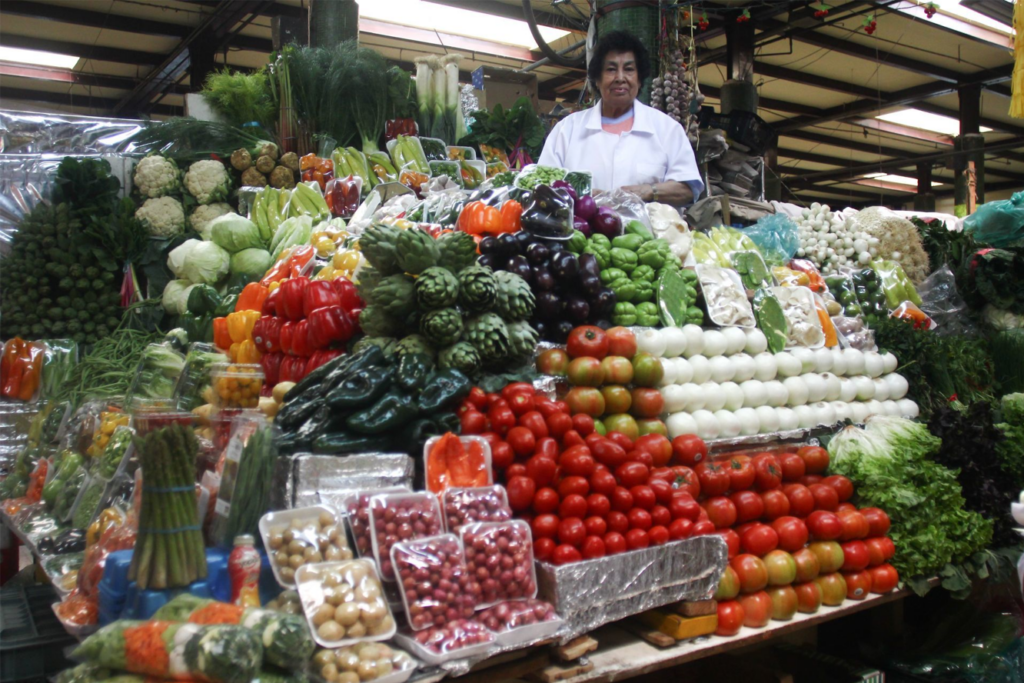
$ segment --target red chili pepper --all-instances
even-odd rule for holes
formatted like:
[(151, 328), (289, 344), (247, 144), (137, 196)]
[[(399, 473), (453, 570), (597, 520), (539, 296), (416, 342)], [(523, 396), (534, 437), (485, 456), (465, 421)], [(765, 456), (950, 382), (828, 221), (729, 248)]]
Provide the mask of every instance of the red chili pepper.
[(339, 304), (318, 309), (310, 314), (308, 320), (310, 335), (310, 346), (317, 349), (325, 347), (334, 342), (346, 342), (354, 335), (355, 326), (348, 312)]
[(278, 315), (293, 321), (301, 320), (304, 316), (303, 303), (305, 289), (310, 285), (307, 277), (296, 277), (283, 282), (279, 289), (281, 293), (277, 302)]
[(298, 382), (304, 377), (306, 373), (305, 369), (308, 362), (308, 358), (297, 356), (285, 356), (281, 362), (279, 372), (279, 382)]
[(343, 350), (331, 349), (323, 349), (315, 352), (309, 359), (303, 372), (307, 374), (326, 363), (343, 354)]
[(318, 309), (331, 306), (339, 305), (341, 301), (341, 297), (330, 281), (322, 280), (310, 281), (303, 293), (303, 309), (304, 317), (308, 318), (312, 312)]
[(286, 354), (293, 354), (293, 341), (295, 334), (296, 323), (288, 321), (281, 324), (279, 332), (279, 350)]
[(262, 368), (265, 376), (265, 382), (264, 386), (275, 386), (280, 380), (280, 367), (283, 360), (286, 356), (280, 352), (267, 353), (262, 356), (260, 362)]
[(351, 313), (354, 309), (361, 309), (365, 307), (365, 303), (360, 297), (354, 284), (348, 278), (340, 277), (330, 281), (340, 298), (340, 305), (347, 311)]
[(265, 300), (261, 309), (261, 313), (264, 315), (274, 316), (278, 315), (277, 308), (277, 303), (280, 297), (280, 286), (269, 293)]
[(252, 336), (253, 340), (261, 353), (275, 352), (280, 351), (281, 347), (280, 336), (282, 323), (281, 319), (274, 316), (264, 315), (253, 325)]
[(310, 343), (309, 334), (309, 324), (307, 320), (301, 320), (294, 323), (293, 333), (291, 341), (291, 354), (293, 355), (306, 357), (310, 356), (315, 349)]

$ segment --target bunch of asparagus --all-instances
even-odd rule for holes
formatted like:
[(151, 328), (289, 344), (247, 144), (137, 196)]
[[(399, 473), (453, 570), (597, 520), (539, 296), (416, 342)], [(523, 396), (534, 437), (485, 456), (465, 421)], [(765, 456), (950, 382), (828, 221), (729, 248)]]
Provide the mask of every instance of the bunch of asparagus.
[(199, 526), (195, 490), (195, 470), (198, 445), (192, 429), (179, 423), (170, 423), (134, 440), (140, 459), (144, 482), (138, 535), (129, 573), (129, 580), (135, 580), (141, 589), (151, 588), (158, 589), (184, 587), (207, 576), (207, 568), (203, 537)]

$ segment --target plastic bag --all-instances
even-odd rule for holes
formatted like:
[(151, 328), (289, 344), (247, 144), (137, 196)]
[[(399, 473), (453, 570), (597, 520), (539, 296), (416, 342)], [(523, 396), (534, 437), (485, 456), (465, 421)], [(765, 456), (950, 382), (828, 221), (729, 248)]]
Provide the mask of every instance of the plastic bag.
[(620, 216), (622, 225), (626, 225), (632, 220), (639, 220), (649, 231), (652, 226), (647, 206), (638, 195), (619, 188), (613, 191), (601, 193), (594, 196), (595, 202), (599, 208), (604, 207), (611, 209)]
[[(439, 536), (395, 544), (391, 551), (391, 556), (398, 578), (406, 588), (402, 593), (402, 599), (409, 626), (414, 630), (421, 630), (433, 626), (442, 626), (452, 618), (471, 618), (481, 597), (481, 584), (476, 580), (474, 572), (467, 565), (462, 544), (454, 534), (447, 534)], [(452, 586), (446, 591), (436, 592), (433, 583), (418, 579), (423, 574), (444, 574)]]
[(573, 235), (574, 206), (570, 194), (564, 189), (542, 185), (533, 192), (528, 203), (524, 208), (521, 217), (522, 228), (539, 237), (558, 240), (569, 240)]
[(799, 247), (798, 229), (795, 223), (785, 215), (776, 213), (761, 217), (755, 224), (743, 229), (743, 233), (757, 244), (766, 262), (770, 265), (783, 265), (793, 257)]
[(938, 326), (938, 334), (945, 336), (954, 335), (974, 335), (978, 330), (968, 315), (968, 307), (957, 291), (955, 276), (947, 264), (933, 273), (922, 283), (917, 292), (921, 300), (920, 308), (932, 318)]
[(1024, 245), (1024, 191), (1013, 193), (1011, 200), (992, 201), (979, 206), (975, 213), (965, 219), (964, 230), (972, 235), (975, 240), (997, 247), (1018, 246)]

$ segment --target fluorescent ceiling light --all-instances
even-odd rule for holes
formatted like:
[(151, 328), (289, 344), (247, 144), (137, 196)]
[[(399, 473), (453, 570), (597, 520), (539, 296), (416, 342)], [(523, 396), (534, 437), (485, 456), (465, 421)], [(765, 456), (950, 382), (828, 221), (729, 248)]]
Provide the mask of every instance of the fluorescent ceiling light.
[[(1001, 22), (969, 8), (960, 5), (959, 0), (932, 0), (943, 12), (972, 23), (980, 25), (1005, 35), (1012, 35), (1012, 28)], [(926, 2), (919, 0), (919, 4), (924, 5)]]
[[(864, 177), (867, 179), (876, 180), (901, 185), (905, 185), (915, 187), (918, 185), (918, 179), (899, 175), (880, 173), (872, 173)], [(932, 186), (934, 187), (942, 185), (942, 182), (932, 181)]]
[[(379, 21), (473, 38), (536, 50), (537, 45), (525, 21), (496, 16), (480, 12), (418, 0), (362, 0), (359, 5), (360, 16)], [(569, 32), (540, 25), (539, 30), (545, 41), (549, 43), (566, 36)]]
[(44, 51), (7, 47), (0, 47), (0, 61), (20, 63), (57, 68), (72, 69), (78, 62), (80, 57)]
[[(955, 136), (960, 134), (960, 122), (954, 118), (926, 112), (911, 108), (880, 115), (875, 118), (909, 127), (947, 135)], [(979, 132), (991, 132), (992, 128), (980, 127)]]

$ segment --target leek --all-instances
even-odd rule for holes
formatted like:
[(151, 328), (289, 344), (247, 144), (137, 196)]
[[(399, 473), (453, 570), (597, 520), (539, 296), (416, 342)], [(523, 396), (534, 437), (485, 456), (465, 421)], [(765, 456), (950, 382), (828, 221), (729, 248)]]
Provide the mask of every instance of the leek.
[[(445, 85), (445, 71), (440, 59), (430, 56), (431, 78), (431, 90), (432, 126), (428, 136), (447, 140), (444, 134), (445, 126), (445, 106), (446, 102)], [(424, 131), (420, 130), (420, 135), (424, 137)]]
[(453, 54), (445, 57), (443, 61), (446, 85), (445, 96), (445, 134), (443, 138), (447, 144), (455, 144), (458, 139), (458, 122), (460, 109), (459, 78), (459, 64), (463, 59), (462, 55)]
[(417, 123), (419, 127), (419, 131), (425, 134), (432, 129), (433, 104), (431, 99), (432, 87), (432, 81), (429, 57), (417, 57), (414, 61), (416, 65), (416, 77), (415, 82), (418, 105)]

